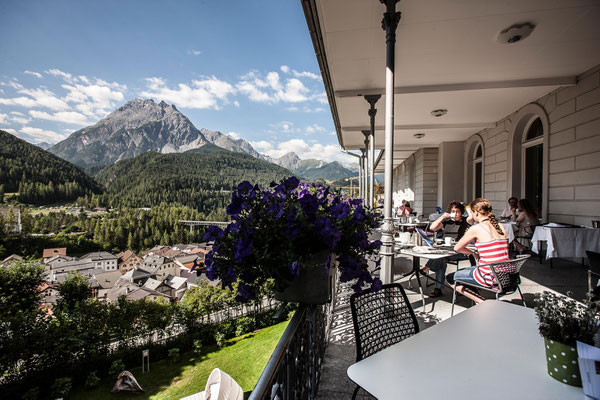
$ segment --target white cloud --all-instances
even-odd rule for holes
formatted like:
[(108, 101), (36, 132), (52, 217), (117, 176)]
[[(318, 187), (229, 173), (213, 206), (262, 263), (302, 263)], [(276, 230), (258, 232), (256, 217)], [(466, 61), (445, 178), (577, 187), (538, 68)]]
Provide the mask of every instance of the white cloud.
[(41, 79), (42, 77), (42, 75), (40, 73), (27, 70), (26, 71), (25, 69), (24, 74), (28, 74), (36, 77)]
[(16, 130), (9, 128), (0, 128), (3, 130), (13, 135), (18, 136), (18, 132)]
[(73, 111), (63, 111), (52, 114), (46, 112), (35, 110), (30, 110), (29, 113), (33, 118), (64, 123), (82, 126), (86, 126), (92, 123), (86, 116), (80, 113)]
[(269, 142), (265, 141), (252, 141), (249, 143), (253, 146), (252, 147), (260, 151), (265, 152), (272, 150), (273, 150), (274, 146)]
[(224, 81), (219, 80), (214, 75), (205, 79), (192, 81), (192, 85), (179, 83), (175, 89), (167, 87), (166, 82), (161, 78), (154, 77), (146, 79), (148, 90), (140, 92), (141, 96), (153, 98), (170, 102), (181, 108), (207, 109), (211, 108), (216, 110), (220, 109), (221, 104), (228, 103), (228, 96), (235, 93), (235, 88), (230, 84)]
[(197, 56), (203, 53), (202, 52), (202, 51), (197, 50), (193, 49), (189, 49), (188, 51), (187, 49), (187, 55), (190, 55)]
[(282, 65), (280, 68), (281, 71), (285, 73), (289, 73), (290, 71), (290, 67), (286, 65)]
[(322, 80), (321, 76), (311, 72), (306, 71), (300, 72), (293, 70), (293, 75), (298, 78), (305, 77), (316, 80)]
[(240, 107), (240, 105), (239, 101), (235, 100), (233, 103), (236, 107)]
[[(263, 153), (274, 158), (278, 158), (290, 152), (294, 152), (302, 159), (318, 159), (328, 162), (337, 161), (345, 163), (350, 163), (355, 161), (353, 157), (341, 152), (339, 146), (335, 145), (325, 145), (318, 143), (308, 143), (302, 139), (294, 139), (279, 143), (276, 147), (269, 144), (272, 148), (263, 147)], [(262, 142), (253, 142), (253, 147), (260, 148), (254, 144)]]
[(70, 109), (70, 106), (64, 101), (58, 97), (51, 91), (45, 88), (29, 89), (22, 88), (17, 92), (28, 96), (30, 97), (24, 97), (24, 96), (12, 98), (0, 98), (0, 104), (15, 106), (20, 106), (28, 108), (39, 107), (45, 107), (57, 111)]
[(241, 137), (238, 133), (234, 132), (229, 132), (226, 134), (235, 140), (237, 140), (241, 138)]
[(311, 125), (310, 125), (305, 129), (306, 133), (311, 134), (327, 132), (325, 131), (327, 130), (323, 127), (315, 123)]
[(30, 122), (32, 118), (29, 118), (24, 114), (20, 112), (15, 111), (11, 111), (10, 114), (11, 114), (9, 118), (13, 122), (15, 122), (24, 125)]
[(62, 71), (58, 69), (51, 69), (44, 71), (47, 74), (54, 76), (63, 78), (65, 81), (69, 82), (73, 82), (73, 76), (70, 74)]
[(126, 85), (120, 85), (116, 82), (111, 83), (98, 79), (93, 84), (86, 76), (80, 76), (75, 79), (83, 83), (64, 84), (61, 86), (69, 92), (64, 98), (67, 102), (75, 104), (75, 108), (80, 112), (90, 117), (101, 118), (113, 110), (117, 102), (123, 102)]
[[(310, 91), (299, 79), (293, 78), (286, 78), (283, 83), (280, 79), (279, 73), (275, 72), (269, 72), (264, 80), (257, 76), (256, 72), (251, 72), (241, 77), (241, 81), (236, 86), (241, 93), (247, 95), (250, 100), (257, 102), (273, 103), (286, 102), (301, 102), (309, 100), (308, 95)], [(285, 67), (281, 70), (285, 72)]]
[(8, 119), (8, 115), (6, 114), (4, 114), (0, 113), (0, 124), (3, 123), (7, 123)]
[(64, 139), (66, 135), (59, 134), (55, 132), (38, 128), (26, 126), (21, 128), (19, 132), (24, 134), (32, 138), (35, 143), (39, 142), (44, 141), (55, 143)]

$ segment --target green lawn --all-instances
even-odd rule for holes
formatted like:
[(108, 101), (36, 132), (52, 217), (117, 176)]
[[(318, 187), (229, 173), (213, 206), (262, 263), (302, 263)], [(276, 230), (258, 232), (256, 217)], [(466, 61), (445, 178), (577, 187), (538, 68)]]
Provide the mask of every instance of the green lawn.
[(88, 391), (83, 388), (74, 391), (68, 399), (94, 400), (107, 399), (124, 399), (128, 398), (162, 400), (177, 399), (204, 390), (206, 382), (211, 371), (217, 367), (229, 374), (239, 383), (245, 392), (251, 391), (254, 387), (281, 336), (286, 328), (288, 321), (227, 341), (227, 346), (220, 350), (215, 347), (210, 347), (199, 357), (192, 352), (182, 354), (181, 361), (177, 363), (170, 363), (167, 359), (151, 363), (149, 373), (141, 374), (141, 367), (129, 369), (146, 392), (140, 395), (118, 394), (109, 393), (114, 381), (103, 380), (100, 387), (92, 391)]

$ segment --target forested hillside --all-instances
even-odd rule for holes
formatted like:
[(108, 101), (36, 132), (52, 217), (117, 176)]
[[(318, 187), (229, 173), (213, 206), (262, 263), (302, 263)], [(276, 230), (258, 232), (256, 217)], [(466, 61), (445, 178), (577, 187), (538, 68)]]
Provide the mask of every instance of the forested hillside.
[(43, 204), (77, 199), (78, 197), (93, 193), (100, 193), (101, 189), (97, 183), (80, 169), (72, 164), (36, 146), (26, 142), (0, 129), (0, 192), (18, 192), (20, 201), (24, 203)]
[(231, 192), (243, 179), (266, 188), (272, 181), (278, 181), (291, 175), (290, 171), (276, 165), (255, 158), (249, 155), (224, 151), (218, 151), (214, 153), (204, 154), (197, 152), (161, 154), (152, 152), (146, 153), (131, 159), (121, 161), (100, 171), (95, 177), (106, 187), (106, 194), (89, 196), (85, 199), (80, 199), (80, 203), (87, 206), (108, 205), (115, 207), (123, 206), (136, 207), (150, 207), (163, 203), (184, 205), (195, 209), (204, 214), (214, 213), (224, 209), (231, 199)]

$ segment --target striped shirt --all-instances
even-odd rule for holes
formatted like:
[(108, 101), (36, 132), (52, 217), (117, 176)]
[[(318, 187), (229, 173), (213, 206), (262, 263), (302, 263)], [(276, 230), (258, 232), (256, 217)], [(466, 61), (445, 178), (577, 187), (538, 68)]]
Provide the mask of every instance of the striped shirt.
[[(475, 245), (480, 256), (479, 265), (495, 263), (509, 260), (508, 249), (508, 239), (496, 239), (491, 241), (482, 243), (476, 241)], [(480, 284), (484, 286), (491, 287), (495, 286), (496, 284), (493, 273), (490, 267), (482, 266), (475, 269), (473, 277)]]

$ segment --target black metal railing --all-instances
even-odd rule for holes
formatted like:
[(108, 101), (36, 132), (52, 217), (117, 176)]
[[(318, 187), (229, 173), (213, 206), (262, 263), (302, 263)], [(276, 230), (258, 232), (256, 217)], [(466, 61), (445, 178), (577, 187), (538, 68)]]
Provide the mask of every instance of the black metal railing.
[(337, 290), (334, 279), (334, 286), (331, 291), (332, 295), (331, 301), (324, 305), (300, 305), (283, 334), (263, 372), (249, 398), (251, 400), (306, 400), (316, 398), (319, 383), (321, 376), (321, 370), (327, 344)]

